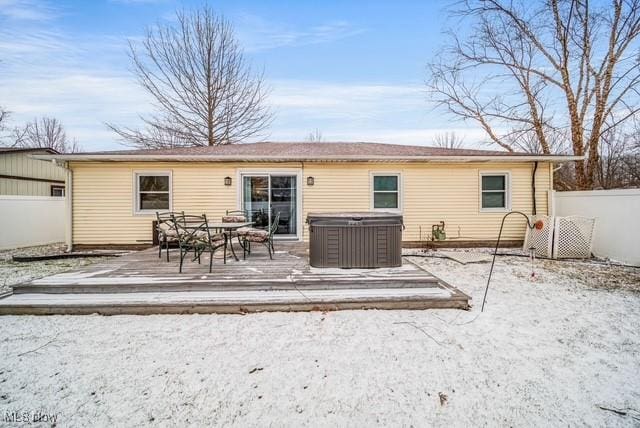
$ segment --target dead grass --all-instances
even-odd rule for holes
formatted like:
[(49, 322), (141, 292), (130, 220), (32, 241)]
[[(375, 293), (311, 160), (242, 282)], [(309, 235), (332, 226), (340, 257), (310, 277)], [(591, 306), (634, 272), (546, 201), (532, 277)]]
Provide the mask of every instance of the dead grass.
[(5, 250), (0, 251), (0, 295), (11, 290), (13, 285), (39, 278), (59, 273), (76, 268), (89, 265), (101, 259), (91, 258), (78, 258), (40, 261), (34, 262), (14, 262), (11, 258), (15, 255), (35, 255), (56, 254), (64, 251), (65, 247), (62, 243), (47, 245), (29, 247), (25, 248)]
[(546, 270), (567, 276), (569, 278), (579, 280), (576, 282), (587, 284), (590, 288), (612, 290), (618, 289), (636, 292), (640, 292), (640, 268), (627, 267), (592, 261), (564, 261), (542, 260), (540, 263)]
[[(635, 292), (640, 292), (640, 267), (632, 267), (611, 263), (605, 260), (594, 259), (590, 260), (559, 260), (537, 259), (535, 268), (562, 276), (579, 284), (583, 284), (589, 288), (609, 290), (625, 290)], [(499, 256), (497, 262), (516, 266), (530, 266), (530, 261), (525, 252), (518, 249), (501, 249), (499, 253), (518, 254), (518, 256)], [(405, 249), (402, 254), (411, 255), (441, 257), (439, 251), (415, 249)], [(464, 249), (446, 249), (446, 251), (473, 252), (493, 254), (494, 248), (466, 248)]]

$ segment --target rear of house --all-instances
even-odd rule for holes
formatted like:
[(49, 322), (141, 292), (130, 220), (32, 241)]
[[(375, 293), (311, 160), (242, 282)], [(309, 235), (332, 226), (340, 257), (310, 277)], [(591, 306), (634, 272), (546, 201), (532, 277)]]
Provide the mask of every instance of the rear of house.
[[(408, 245), (430, 241), (432, 225), (444, 222), (448, 241), (458, 243), (479, 243), (495, 240), (502, 216), (512, 210), (542, 214), (548, 213), (554, 163), (573, 159), (566, 156), (546, 156), (475, 150), (464, 150), (368, 143), (253, 143), (227, 146), (108, 152), (47, 156), (67, 165), (70, 181), (68, 221), (71, 225), (67, 239), (76, 246), (120, 246), (147, 245), (152, 242), (152, 224), (156, 211), (183, 211), (191, 213), (204, 213), (217, 220), (229, 210), (241, 209), (273, 215), (280, 213), (278, 239), (308, 240), (308, 231), (304, 221), (309, 212), (386, 211), (403, 214), (405, 227), (402, 240)], [(507, 223), (503, 238), (508, 241), (522, 241), (525, 226), (522, 221), (513, 220)], [(253, 221), (270, 221), (263, 216)]]

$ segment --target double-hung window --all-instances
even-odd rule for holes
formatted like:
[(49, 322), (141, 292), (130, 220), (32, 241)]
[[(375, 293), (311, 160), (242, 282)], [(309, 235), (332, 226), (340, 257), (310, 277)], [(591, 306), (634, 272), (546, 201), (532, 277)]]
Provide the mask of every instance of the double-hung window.
[(504, 211), (509, 209), (510, 200), (509, 193), (509, 177), (507, 173), (481, 173), (481, 209), (484, 211)]
[(400, 198), (400, 174), (373, 174), (372, 177), (373, 205), (373, 209), (388, 210), (400, 210), (401, 203)]
[(165, 172), (136, 173), (135, 177), (136, 185), (136, 191), (135, 212), (140, 214), (153, 213), (157, 211), (166, 211), (170, 210), (171, 204), (171, 173)]

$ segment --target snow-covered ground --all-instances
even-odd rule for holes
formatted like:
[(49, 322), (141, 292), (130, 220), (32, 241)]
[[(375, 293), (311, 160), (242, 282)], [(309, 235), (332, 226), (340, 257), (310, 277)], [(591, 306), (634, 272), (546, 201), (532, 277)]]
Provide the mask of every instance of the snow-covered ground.
[(96, 258), (74, 258), (33, 262), (24, 263), (11, 261), (14, 255), (28, 256), (37, 255), (54, 254), (64, 252), (65, 245), (63, 243), (0, 251), (0, 294), (10, 290), (11, 286), (26, 281), (62, 272), (82, 266), (85, 266), (100, 260)]
[(0, 419), (14, 412), (39, 412), (56, 415), (58, 426), (208, 425), (267, 426), (363, 426), (382, 425), (405, 426), (632, 426), (640, 424), (640, 271), (582, 263), (538, 262), (539, 281), (530, 282), (528, 259), (501, 256), (497, 262), (485, 312), (478, 312), (489, 266), (484, 264), (461, 265), (448, 259), (415, 257), (416, 262), (474, 297), (474, 310), (378, 311), (348, 311), (325, 313), (269, 313), (245, 315), (131, 316), (94, 316), (0, 317)]

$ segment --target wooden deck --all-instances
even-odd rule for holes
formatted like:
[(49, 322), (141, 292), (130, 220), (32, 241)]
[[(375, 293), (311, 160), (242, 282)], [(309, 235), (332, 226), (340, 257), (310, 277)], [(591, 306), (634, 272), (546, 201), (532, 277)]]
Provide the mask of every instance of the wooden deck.
[(224, 265), (221, 254), (214, 257), (213, 274), (208, 273), (208, 256), (202, 258), (202, 263), (187, 261), (182, 274), (178, 273), (178, 252), (172, 251), (170, 263), (158, 258), (157, 248), (135, 252), (76, 270), (39, 279), (15, 286), (13, 295), (0, 299), (0, 314), (90, 314), (213, 313), (239, 313), (263, 311), (293, 311), (359, 309), (391, 309), (468, 308), (470, 298), (406, 259), (402, 267), (389, 269), (316, 269), (308, 265), (306, 243), (277, 243), (274, 259), (270, 261), (265, 248), (259, 248), (246, 260), (235, 261), (230, 257)]

